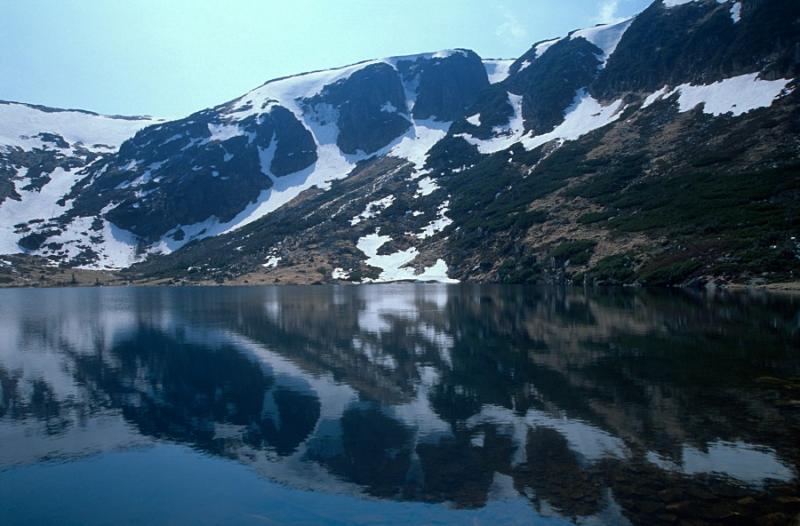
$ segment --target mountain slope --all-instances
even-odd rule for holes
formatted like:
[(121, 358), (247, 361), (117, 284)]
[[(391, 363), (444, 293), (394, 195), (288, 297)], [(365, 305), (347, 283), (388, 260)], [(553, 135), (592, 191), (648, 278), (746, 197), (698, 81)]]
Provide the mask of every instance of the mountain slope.
[[(18, 245), (19, 241), (42, 231), (47, 232), (46, 222), (68, 210), (72, 204), (64, 201), (71, 187), (84, 176), (83, 171), (99, 159), (115, 151), (122, 143), (141, 129), (160, 121), (142, 117), (110, 117), (80, 110), (64, 110), (24, 104), (0, 101), (0, 253), (16, 253), (26, 246)], [(66, 258), (77, 256), (81, 245), (87, 247), (100, 244), (106, 245), (110, 265), (123, 266), (132, 261), (114, 259), (118, 252), (114, 249), (120, 242), (118, 229), (110, 222), (98, 217), (85, 222), (80, 231), (67, 233), (71, 246), (61, 249)], [(59, 242), (59, 233), (53, 232), (50, 242)]]
[[(64, 213), (45, 223), (29, 226), (31, 232), (18, 240), (22, 248), (58, 258), (63, 252), (48, 250), (53, 241), (77, 229), (90, 218), (104, 217), (128, 235), (128, 261), (154, 253), (169, 253), (189, 241), (237, 229), (273, 211), (311, 186), (326, 187), (331, 180), (346, 177), (359, 161), (374, 155), (393, 154), (418, 163), (426, 150), (446, 132), (450, 120), (462, 113), (489, 84), (483, 61), (471, 51), (459, 50), (371, 61), (342, 68), (274, 80), (236, 100), (182, 119), (146, 128), (122, 145), (118, 152), (95, 161), (63, 198), (73, 203)], [(96, 245), (75, 256), (71, 253), (59, 261), (70, 264), (92, 262)]]

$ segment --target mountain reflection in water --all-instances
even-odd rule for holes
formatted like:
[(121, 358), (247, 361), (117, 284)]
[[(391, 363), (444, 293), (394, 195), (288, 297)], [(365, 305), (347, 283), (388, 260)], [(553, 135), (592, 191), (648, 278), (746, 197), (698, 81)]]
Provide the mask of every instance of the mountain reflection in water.
[[(790, 297), (731, 293), (711, 295), (679, 291), (590, 291), (497, 286), (389, 285), (251, 288), (0, 290), (0, 500), (16, 498), (12, 475), (56, 461), (76, 466), (94, 457), (128, 451), (154, 451), (165, 444), (187, 446), (200, 453), (248, 467), (267, 480), (314, 492), (377, 500), (376, 514), (391, 502), (442, 504), (445, 511), (478, 510), (497, 502), (523, 502), (531, 515), (592, 524), (655, 524), (681, 521), (746, 523), (756, 519), (790, 522), (800, 511), (800, 300)], [(18, 508), (0, 521), (12, 523), (26, 511)]]

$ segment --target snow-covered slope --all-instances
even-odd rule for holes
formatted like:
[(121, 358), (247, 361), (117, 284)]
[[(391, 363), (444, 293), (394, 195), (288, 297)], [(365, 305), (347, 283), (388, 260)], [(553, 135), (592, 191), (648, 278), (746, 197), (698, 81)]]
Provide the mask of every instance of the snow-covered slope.
[[(101, 156), (113, 154), (122, 143), (145, 127), (162, 121), (145, 117), (112, 117), (79, 110), (63, 110), (10, 102), (0, 102), (0, 254), (20, 252), (19, 241), (31, 232), (30, 225), (41, 225), (52, 219), (60, 216), (71, 207), (71, 202), (63, 200), (74, 184), (86, 177), (85, 169)], [(79, 227), (55, 234), (50, 242), (63, 244), (60, 250), (68, 259), (77, 256), (80, 252), (76, 245), (103, 246), (100, 265), (125, 266), (133, 261), (129, 237), (107, 221), (100, 219), (94, 224), (94, 218), (85, 218)]]
[(79, 110), (63, 110), (18, 103), (0, 101), (0, 146), (28, 149), (49, 147), (39, 136), (43, 133), (57, 135), (71, 145), (79, 145), (91, 150), (106, 150), (118, 148), (120, 144), (144, 127), (162, 121), (146, 117), (112, 117)]
[(570, 34), (570, 39), (582, 38), (591, 43), (601, 50), (601, 61), (604, 66), (615, 50), (621, 39), (633, 20), (632, 18), (615, 24), (602, 25), (591, 28), (576, 31)]
[[(16, 243), (36, 253), (103, 267), (123, 266), (154, 253), (170, 253), (188, 242), (228, 232), (255, 222), (312, 187), (328, 189), (331, 181), (348, 176), (361, 161), (377, 155), (403, 158), (421, 170), (428, 149), (445, 136), (454, 117), (459, 117), (489, 83), (485, 67), (478, 55), (466, 50), (448, 50), (439, 52), (372, 60), (344, 67), (273, 80), (235, 100), (177, 121), (156, 124), (126, 143), (117, 154), (95, 161), (87, 170), (87, 177), (69, 180), (65, 205), (47, 207), (47, 212), (31, 217), (8, 210), (10, 224), (27, 223), (26, 228), (7, 238), (2, 250), (14, 252)], [(81, 232), (98, 216), (104, 225), (113, 225), (116, 240), (129, 246), (124, 257), (108, 257), (104, 243), (90, 242)], [(69, 128), (70, 121), (61, 118), (52, 127), (75, 140), (97, 142), (92, 134), (78, 135), (79, 124)], [(97, 131), (116, 147), (129, 135), (117, 129), (112, 132)], [(144, 125), (152, 122), (127, 120), (132, 132)], [(75, 117), (90, 118), (78, 112)]]
[[(401, 78), (407, 106), (398, 108), (389, 103), (381, 106), (381, 112), (397, 115), (409, 122), (406, 131), (392, 138), (378, 150), (369, 152), (359, 151), (353, 154), (343, 153), (336, 142), (342, 132), (336, 124), (337, 110), (325, 103), (309, 107), (306, 102), (319, 95), (327, 87), (346, 82), (354, 73), (367, 71), (371, 66), (388, 65), (399, 72), (403, 64), (442, 60), (465, 53), (459, 50), (446, 50), (440, 52), (368, 61), (341, 68), (310, 73), (271, 81), (235, 101), (232, 108), (223, 112), (221, 117), (228, 122), (228, 128), (236, 128), (235, 122), (264, 113), (275, 107), (287, 108), (310, 131), (315, 143), (318, 160), (307, 168), (284, 177), (275, 177), (267, 167), (274, 150), (261, 150), (261, 170), (272, 180), (273, 186), (263, 191), (256, 200), (230, 221), (221, 222), (216, 216), (198, 224), (175, 227), (191, 232), (198, 232), (196, 236), (189, 235), (188, 240), (234, 230), (253, 222), (290, 201), (309, 188), (328, 189), (331, 181), (348, 176), (358, 163), (370, 157), (388, 155), (405, 159), (422, 169), (428, 150), (446, 135), (450, 122), (437, 119), (415, 119), (413, 113), (419, 90), (419, 75)], [(232, 136), (243, 135), (244, 130), (232, 131)], [(162, 242), (158, 248), (164, 250), (165, 246)]]
[(503, 81), (509, 76), (511, 67), (515, 60), (513, 59), (485, 59), (483, 62), (485, 66), (490, 83), (495, 84)]
[(691, 110), (698, 106), (702, 106), (704, 113), (716, 116), (727, 114), (739, 116), (756, 109), (768, 107), (777, 99), (792, 90), (788, 87), (792, 79), (784, 79), (770, 80), (760, 79), (758, 72), (725, 79), (706, 85), (694, 85), (687, 83), (670, 90), (667, 86), (649, 95), (645, 100), (643, 108), (648, 107), (658, 100), (668, 99), (677, 94), (678, 98), (679, 112), (685, 112)]

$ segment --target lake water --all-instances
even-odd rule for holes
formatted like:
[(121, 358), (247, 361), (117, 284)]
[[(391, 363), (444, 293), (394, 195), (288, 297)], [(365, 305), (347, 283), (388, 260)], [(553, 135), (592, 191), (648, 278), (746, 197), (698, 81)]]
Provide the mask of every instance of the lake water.
[(112, 288), (45, 290), (0, 290), (0, 525), (309, 524), (713, 524), (791, 524), (800, 511), (800, 298), (762, 294), (624, 290), (592, 291), (501, 286), (379, 285), (241, 288)]

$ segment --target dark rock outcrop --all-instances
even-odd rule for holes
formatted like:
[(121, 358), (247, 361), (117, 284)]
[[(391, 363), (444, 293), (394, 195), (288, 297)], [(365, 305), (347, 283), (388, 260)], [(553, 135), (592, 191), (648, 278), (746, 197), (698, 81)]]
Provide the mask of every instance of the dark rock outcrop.
[(407, 113), (405, 95), (400, 78), (396, 70), (388, 64), (379, 63), (364, 67), (347, 78), (325, 87), (320, 94), (303, 101), (304, 106), (310, 111), (321, 109), (319, 105), (326, 105), (336, 110), (338, 114), (336, 123), (339, 130), (337, 144), (344, 153), (355, 154), (360, 150), (366, 153), (373, 153), (386, 145), (410, 127), (410, 121), (405, 117)]

